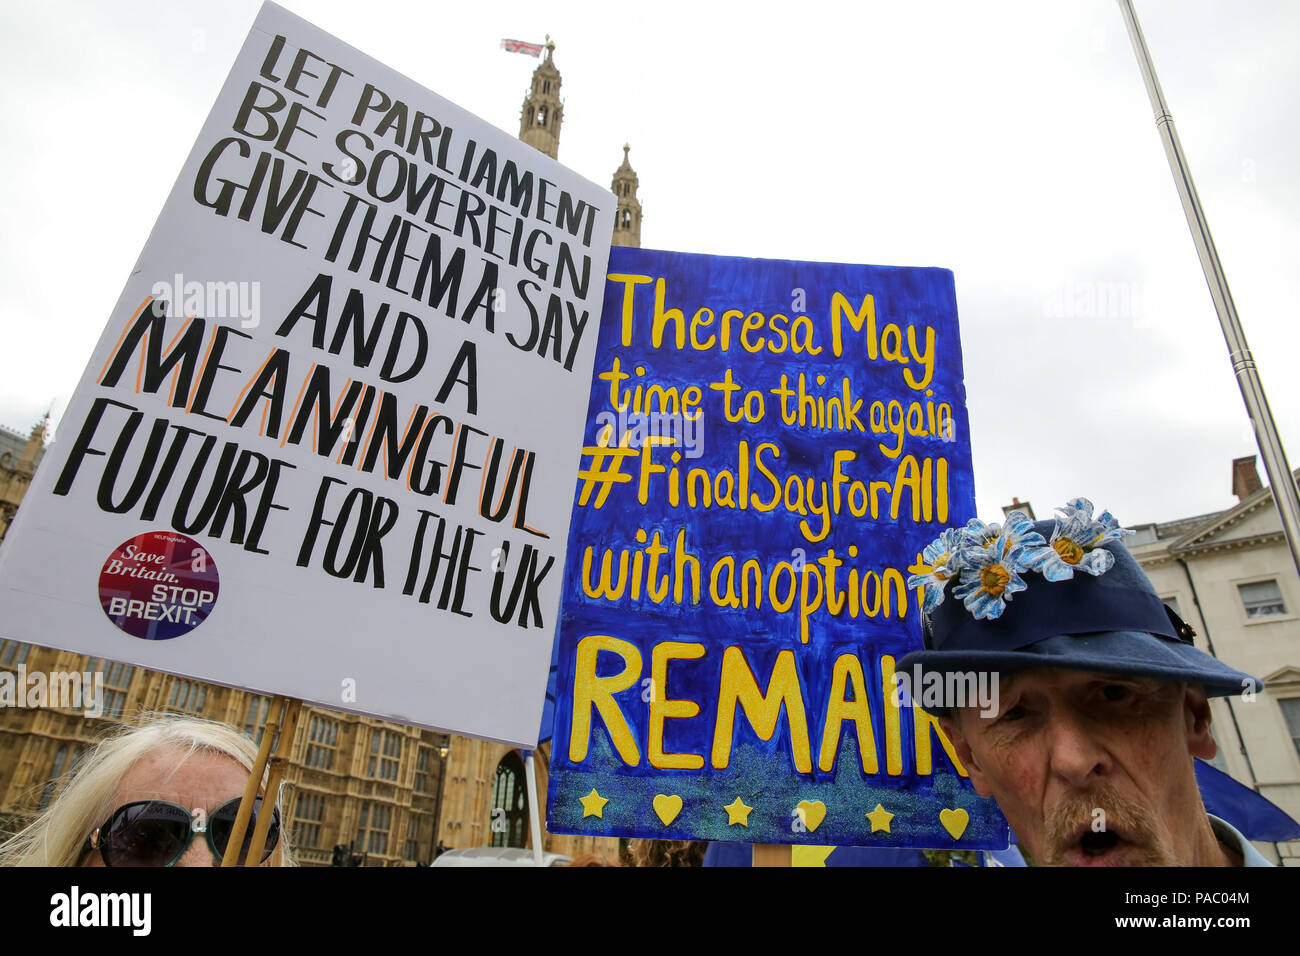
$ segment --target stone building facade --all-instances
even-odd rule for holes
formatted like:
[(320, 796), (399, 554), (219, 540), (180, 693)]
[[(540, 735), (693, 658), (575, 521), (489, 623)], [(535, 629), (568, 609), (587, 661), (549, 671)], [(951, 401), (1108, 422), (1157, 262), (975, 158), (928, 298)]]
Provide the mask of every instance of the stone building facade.
[(22, 499), (26, 493), (36, 469), (44, 455), (48, 415), (34, 427), (28, 436), (24, 436), (14, 430), (0, 426), (0, 541), (2, 541)]

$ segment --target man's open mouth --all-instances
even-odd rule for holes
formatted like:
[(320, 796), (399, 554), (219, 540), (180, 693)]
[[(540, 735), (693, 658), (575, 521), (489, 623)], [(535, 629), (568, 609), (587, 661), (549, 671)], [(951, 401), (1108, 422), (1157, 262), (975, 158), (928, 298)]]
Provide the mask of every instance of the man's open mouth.
[(1111, 831), (1095, 832), (1088, 831), (1079, 839), (1079, 846), (1085, 856), (1092, 857), (1101, 856), (1117, 847), (1121, 841), (1119, 835)]
[(1095, 831), (1089, 826), (1076, 831), (1074, 838), (1066, 847), (1063, 854), (1065, 864), (1073, 866), (1121, 866), (1127, 864), (1137, 848), (1121, 831), (1114, 829)]

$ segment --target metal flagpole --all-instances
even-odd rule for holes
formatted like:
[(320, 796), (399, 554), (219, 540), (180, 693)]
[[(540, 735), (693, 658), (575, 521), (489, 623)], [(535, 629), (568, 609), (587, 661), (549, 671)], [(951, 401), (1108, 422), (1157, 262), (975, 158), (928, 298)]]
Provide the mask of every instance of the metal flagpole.
[(1230, 358), (1257, 440), (1275, 502), (1296, 568), (1300, 574), (1300, 496), (1280, 439), (1220, 261), (1175, 128), (1156, 75), (1152, 61), (1130, 0), (1117, 0), (1123, 13), (1155, 115), (1157, 124), (1228, 348)]

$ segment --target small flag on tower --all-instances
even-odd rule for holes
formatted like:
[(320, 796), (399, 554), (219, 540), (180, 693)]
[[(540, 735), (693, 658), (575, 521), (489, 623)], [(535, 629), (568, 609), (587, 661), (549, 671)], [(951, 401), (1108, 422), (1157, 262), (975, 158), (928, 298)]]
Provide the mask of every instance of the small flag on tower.
[(543, 49), (542, 44), (537, 44), (511, 39), (501, 39), (501, 48), (508, 52), (517, 53), (524, 53), (539, 59)]

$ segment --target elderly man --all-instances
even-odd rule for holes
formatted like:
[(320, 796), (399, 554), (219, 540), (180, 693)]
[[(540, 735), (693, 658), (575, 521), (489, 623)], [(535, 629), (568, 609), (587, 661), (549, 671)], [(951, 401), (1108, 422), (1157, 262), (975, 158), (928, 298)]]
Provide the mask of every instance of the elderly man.
[(1215, 756), (1209, 699), (1263, 686), (1193, 646), (1193, 631), (1162, 603), (1144, 573), (1119, 539), (1126, 533), (1107, 512), (1094, 521), (1090, 501), (1075, 498), (1056, 520), (1035, 523), (1015, 512), (1002, 527), (973, 520), (965, 528), (948, 530), (928, 548), (909, 585), (923, 588), (924, 650), (903, 657), (898, 669), (939, 672), (946, 687), (963, 686), (946, 675), (982, 675), (996, 681), (996, 713), (971, 706), (933, 707), (979, 794), (993, 797), (1035, 862), (1050, 865), (1270, 866), (1238, 831), (1205, 811), (1195, 780), (1193, 758)]

